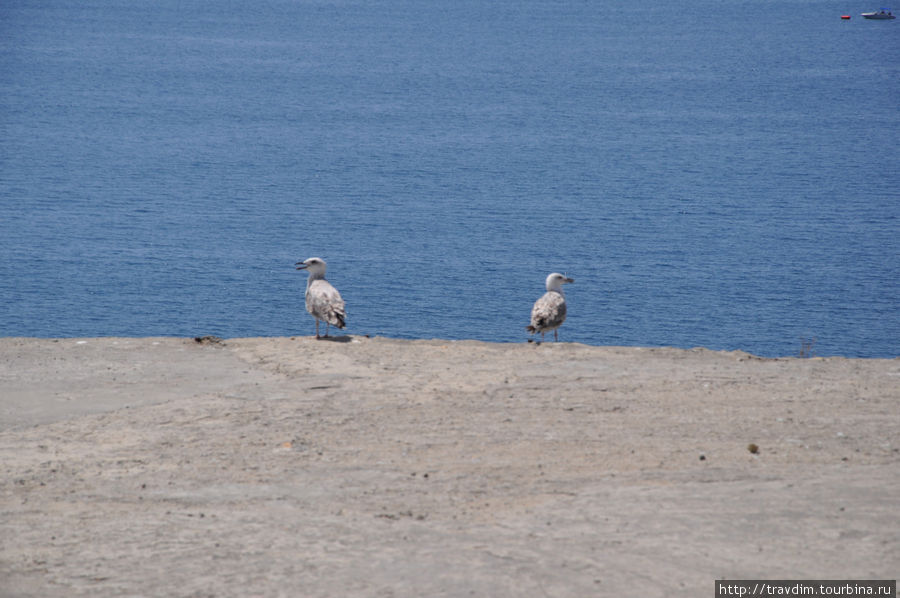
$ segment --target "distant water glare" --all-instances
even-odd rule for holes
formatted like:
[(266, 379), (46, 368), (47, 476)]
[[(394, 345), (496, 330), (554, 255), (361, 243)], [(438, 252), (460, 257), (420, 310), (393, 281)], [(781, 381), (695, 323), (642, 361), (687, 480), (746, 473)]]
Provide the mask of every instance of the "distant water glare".
[(596, 345), (699, 346), (773, 355), (900, 356), (900, 62), (900, 22), (859, 19), (873, 4), (838, 5), (823, 0), (656, 3), (512, 1), (312, 0), (93, 2), (6, 0), (0, 11), (0, 336), (311, 336), (315, 323), (304, 309), (305, 275), (292, 264), (313, 255), (328, 260), (328, 277), (347, 301), (347, 334), (524, 342), (531, 308), (551, 271), (565, 272), (577, 281), (565, 288), (569, 315), (559, 339)]

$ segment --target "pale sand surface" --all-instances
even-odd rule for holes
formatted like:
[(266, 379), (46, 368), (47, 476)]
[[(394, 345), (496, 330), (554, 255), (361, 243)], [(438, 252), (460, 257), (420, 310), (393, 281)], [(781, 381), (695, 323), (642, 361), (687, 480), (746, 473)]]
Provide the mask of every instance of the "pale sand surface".
[(746, 354), (690, 350), (592, 347), (572, 344), (501, 344), (346, 337), (342, 343), (302, 338), (235, 339), (201, 344), (189, 339), (0, 339), (0, 595), (38, 597), (105, 596), (484, 596), (712, 596), (715, 578), (897, 579), (900, 564), (900, 360), (818, 359), (759, 359)]

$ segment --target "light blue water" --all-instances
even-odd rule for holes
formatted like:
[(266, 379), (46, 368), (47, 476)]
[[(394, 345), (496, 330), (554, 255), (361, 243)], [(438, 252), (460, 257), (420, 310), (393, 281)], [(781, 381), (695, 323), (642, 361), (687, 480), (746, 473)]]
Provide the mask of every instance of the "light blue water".
[(253, 2), (5, 0), (0, 12), (0, 336), (199, 335), (239, 336), (312, 334), (313, 322), (303, 309), (304, 274), (293, 270), (294, 261), (316, 255), (329, 261), (329, 277), (348, 301), (348, 333), (405, 337), (523, 341), (531, 305), (554, 269), (577, 279), (567, 290), (569, 316), (560, 338), (589, 344), (697, 346), (791, 356), (814, 337), (816, 355), (900, 356), (900, 42), (900, 23), (865, 21), (857, 15), (876, 6), (867, 2), (731, 0), (649, 4), (605, 1), (257, 0)]

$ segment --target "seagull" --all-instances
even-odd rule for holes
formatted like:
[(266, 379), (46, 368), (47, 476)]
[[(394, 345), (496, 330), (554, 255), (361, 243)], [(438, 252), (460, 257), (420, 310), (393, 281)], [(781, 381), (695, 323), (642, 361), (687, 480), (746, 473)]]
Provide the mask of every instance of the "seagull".
[(526, 329), (532, 334), (539, 331), (543, 342), (545, 331), (554, 330), (554, 340), (558, 341), (558, 328), (565, 322), (567, 312), (564, 294), (562, 288), (562, 284), (573, 283), (573, 279), (558, 273), (550, 273), (546, 279), (546, 286), (547, 292), (536, 301), (531, 312), (531, 323)]
[(312, 257), (295, 264), (298, 270), (307, 270), (309, 274), (305, 296), (306, 309), (316, 320), (316, 339), (321, 338), (319, 334), (319, 320), (326, 322), (326, 330), (325, 337), (328, 338), (329, 325), (334, 325), (341, 329), (345, 327), (346, 314), (345, 309), (345, 304), (339, 292), (325, 278), (326, 262), (319, 257)]

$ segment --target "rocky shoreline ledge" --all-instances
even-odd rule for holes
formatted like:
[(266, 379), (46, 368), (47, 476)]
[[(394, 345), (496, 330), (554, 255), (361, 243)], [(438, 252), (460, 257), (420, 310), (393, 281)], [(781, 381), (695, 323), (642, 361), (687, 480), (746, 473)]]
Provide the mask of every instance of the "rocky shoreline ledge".
[(0, 596), (633, 596), (712, 595), (714, 579), (894, 579), (900, 557), (896, 510), (900, 478), (900, 359), (763, 359), (739, 352), (587, 346), (567, 343), (521, 344), (345, 337), (325, 341), (298, 337), (235, 339), (200, 338), (0, 339)]

